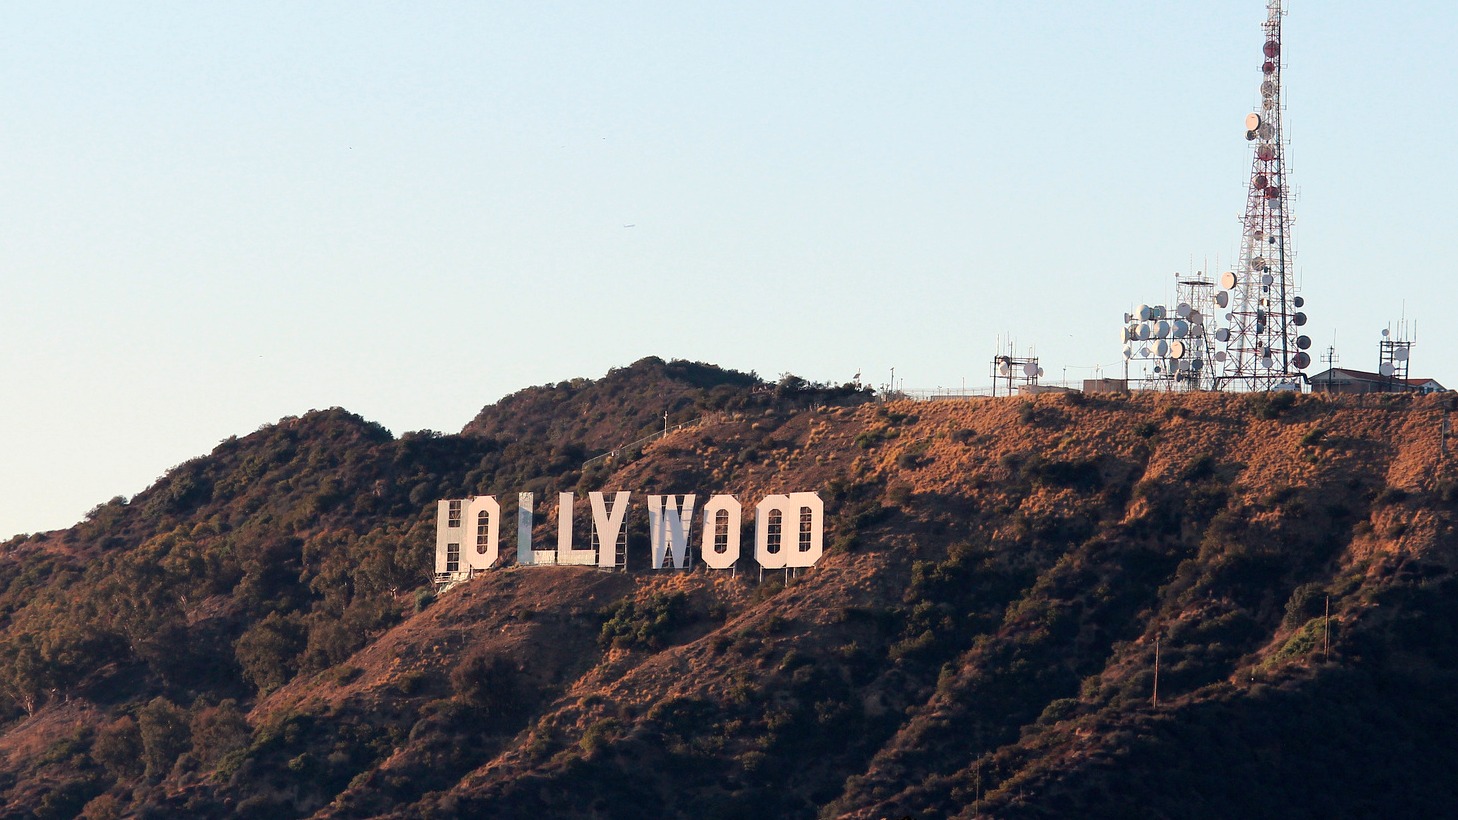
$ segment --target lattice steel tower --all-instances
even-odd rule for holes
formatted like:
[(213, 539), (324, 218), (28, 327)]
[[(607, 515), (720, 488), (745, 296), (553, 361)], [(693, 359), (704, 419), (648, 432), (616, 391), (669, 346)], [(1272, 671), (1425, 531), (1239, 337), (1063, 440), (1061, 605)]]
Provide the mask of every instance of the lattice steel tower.
[(1243, 224), (1242, 248), (1238, 269), (1221, 275), (1215, 304), (1220, 308), (1228, 308), (1226, 350), (1220, 380), (1223, 385), (1246, 390), (1268, 390), (1283, 384), (1299, 384), (1312, 361), (1306, 351), (1312, 342), (1299, 331), (1308, 318), (1301, 311), (1305, 301), (1295, 293), (1293, 254), (1291, 238), (1290, 185), (1286, 162), (1286, 145), (1282, 128), (1282, 36), (1283, 0), (1268, 0), (1268, 16), (1263, 25), (1263, 38), (1259, 111), (1246, 116), (1246, 137), (1253, 145), (1253, 159)]

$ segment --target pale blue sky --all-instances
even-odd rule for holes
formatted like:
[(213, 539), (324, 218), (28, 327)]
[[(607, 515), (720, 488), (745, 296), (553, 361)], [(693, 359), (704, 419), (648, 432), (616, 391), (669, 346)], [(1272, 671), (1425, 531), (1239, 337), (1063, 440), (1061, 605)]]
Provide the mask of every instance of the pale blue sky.
[[(650, 354), (839, 382), (860, 371), (879, 384), (893, 366), (908, 388), (983, 384), (999, 334), (1036, 348), (1050, 376), (1078, 378), (1119, 361), (1118, 320), (1133, 304), (1170, 297), (1174, 271), (1227, 265), (1237, 251), (1249, 156), (1241, 121), (1258, 99), (1262, 2), (968, 2), (502, 3), (5, 3), (0, 12), (0, 418), (0, 536), (69, 525), (100, 500), (139, 492), (171, 466), (282, 416), (338, 404), (392, 428), (458, 430), (483, 405), (524, 386), (601, 373)], [(1343, 365), (1373, 369), (1378, 330), (1403, 312), (1418, 325), (1413, 371), (1458, 387), (1454, 219), (1458, 3), (1292, 0), (1286, 28), (1286, 95), (1299, 269), (1318, 348), (1336, 338)]]

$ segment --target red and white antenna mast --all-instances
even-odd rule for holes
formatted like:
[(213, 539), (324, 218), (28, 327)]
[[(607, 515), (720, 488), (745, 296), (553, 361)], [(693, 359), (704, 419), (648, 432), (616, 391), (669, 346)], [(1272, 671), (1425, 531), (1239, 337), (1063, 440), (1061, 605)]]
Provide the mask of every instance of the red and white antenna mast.
[(1220, 275), (1216, 306), (1228, 309), (1224, 355), (1221, 383), (1246, 390), (1269, 390), (1282, 385), (1299, 385), (1312, 361), (1307, 351), (1312, 341), (1300, 331), (1306, 320), (1303, 298), (1295, 294), (1293, 246), (1291, 241), (1290, 188), (1282, 123), (1282, 36), (1283, 0), (1268, 0), (1268, 13), (1263, 29), (1259, 108), (1245, 118), (1246, 138), (1253, 144), (1253, 159), (1243, 223), (1242, 251), (1237, 269)]

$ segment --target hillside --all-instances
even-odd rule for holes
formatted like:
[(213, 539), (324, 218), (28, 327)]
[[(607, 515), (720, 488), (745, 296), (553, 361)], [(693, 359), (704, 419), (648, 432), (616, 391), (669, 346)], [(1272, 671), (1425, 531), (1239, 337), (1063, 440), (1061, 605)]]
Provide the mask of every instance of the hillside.
[[(648, 359), (603, 377), (526, 390), (484, 410), (460, 435), (390, 434), (339, 409), (282, 421), (177, 468), (135, 499), (102, 505), (74, 529), (7, 543), (0, 558), (0, 786), (8, 815), (382, 816), (777, 817), (1347, 816), (1444, 814), (1458, 794), (1449, 735), (1458, 725), (1454, 524), (1458, 492), (1437, 437), (1442, 398), (1153, 395), (863, 404), (864, 394), (783, 378), (777, 386), (709, 366)], [(593, 489), (736, 494), (749, 505), (766, 493), (818, 489), (828, 511), (827, 555), (802, 574), (643, 570), (647, 522), (639, 504), (630, 515), (631, 572), (508, 566), (433, 597), (428, 588), (433, 499), (483, 493)], [(653, 431), (664, 413), (695, 424), (584, 474), (581, 459)], [(1159, 703), (1153, 704), (1156, 641)]]

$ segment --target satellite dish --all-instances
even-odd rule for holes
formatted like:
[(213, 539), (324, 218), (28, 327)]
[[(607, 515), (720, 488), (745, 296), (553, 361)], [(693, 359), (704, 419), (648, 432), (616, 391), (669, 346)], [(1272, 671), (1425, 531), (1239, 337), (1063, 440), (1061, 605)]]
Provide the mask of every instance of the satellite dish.
[(1141, 321), (1148, 321), (1154, 318), (1152, 307), (1146, 304), (1143, 304), (1139, 306), (1137, 314)]
[(1159, 339), (1154, 346), (1154, 351), (1157, 357), (1164, 358), (1168, 356), (1170, 351), (1170, 343), (1163, 339)]
[(1140, 340), (1147, 340), (1151, 338), (1153, 334), (1151, 323), (1143, 322), (1138, 326), (1137, 337)]
[(999, 374), (1003, 376), (1007, 376), (1011, 374), (1011, 367), (1008, 363), (1003, 363), (998, 366), (998, 370)]
[(1201, 312), (1197, 310), (1192, 309), (1186, 317), (1192, 326), (1203, 323), (1203, 316)]
[(1235, 316), (1234, 312), (1229, 312), (1225, 314), (1225, 321), (1232, 323), (1235, 321)]
[(1185, 346), (1183, 342), (1178, 340), (1170, 343), (1169, 348), (1169, 354), (1171, 358), (1180, 359), (1185, 355)]
[(1264, 44), (1263, 51), (1264, 55), (1272, 60), (1280, 54), (1280, 43), (1275, 40), (1269, 40)]
[(1155, 365), (1153, 368), (1153, 372), (1156, 374), (1162, 373), (1162, 367), (1159, 365)]
[(1150, 350), (1148, 346), (1142, 346), (1139, 351), (1139, 356), (1142, 358), (1148, 358), (1150, 355)]
[(1299, 350), (1304, 350), (1309, 349), (1312, 343), (1310, 337), (1303, 335), (1297, 337), (1296, 344)]
[[(1265, 237), (1264, 231), (1260, 230), (1256, 230), (1252, 235), (1253, 240), (1256, 242), (1261, 242)], [(1257, 180), (1262, 180), (1265, 178), (1257, 176)]]
[(1270, 286), (1274, 281), (1274, 277), (1270, 274), (1263, 274), (1261, 278), (1261, 284), (1264, 286)]
[(1267, 267), (1267, 261), (1262, 257), (1258, 256), (1251, 259), (1251, 269), (1258, 271), (1264, 271)]
[(1230, 331), (1226, 328), (1221, 328), (1215, 331), (1215, 339), (1222, 343), (1227, 342), (1230, 338)]
[(1134, 352), (1131, 345), (1127, 344), (1123, 346), (1123, 357), (1126, 359), (1133, 359)]
[(1203, 359), (1195, 358), (1190, 363), (1190, 369), (1195, 372), (1198, 372), (1202, 370), (1204, 365)]
[(1045, 372), (1043, 368), (1038, 367), (1036, 371), (1036, 375), (1040, 377), (1044, 376)]
[[(1262, 174), (1257, 174), (1254, 179), (1254, 187), (1258, 190), (1263, 189), (1267, 186), (1269, 181), (1266, 176)], [(1257, 231), (1256, 241), (1260, 241), (1262, 232)]]
[(1293, 315), (1292, 320), (1297, 327), (1303, 326), (1308, 322), (1308, 318), (1304, 312), (1298, 312)]
[(1261, 85), (1260, 90), (1263, 97), (1270, 98), (1274, 97), (1277, 88), (1276, 83), (1272, 80), (1266, 80)]
[(1268, 75), (1274, 73), (1276, 67), (1274, 62), (1268, 60), (1263, 63), (1262, 68), (1263, 73)]
[(1391, 376), (1395, 373), (1395, 368), (1393, 364), (1389, 362), (1383, 362), (1379, 368), (1379, 373), (1384, 376)]
[(1381, 334), (1384, 338), (1389, 337), (1390, 333), (1390, 329), (1382, 329)]
[(1192, 338), (1200, 338), (1204, 336), (1205, 330), (1204, 326), (1202, 322), (1191, 322), (1190, 327), (1189, 336)]
[(1250, 113), (1245, 119), (1245, 126), (1247, 131), (1253, 131), (1259, 129), (1262, 123), (1262, 121), (1259, 115), (1255, 113)]
[(1275, 133), (1274, 126), (1270, 123), (1262, 123), (1258, 129), (1256, 129), (1258, 134), (1262, 139), (1269, 140), (1273, 138)]
[(1162, 320), (1166, 318), (1166, 308), (1162, 305), (1155, 305), (1153, 308), (1154, 314), (1153, 318), (1157, 320)]
[(1268, 356), (1261, 357), (1260, 364), (1263, 369), (1272, 369), (1274, 366), (1274, 361), (1272, 357)]
[(1408, 361), (1410, 351), (1405, 347), (1395, 347), (1393, 355), (1397, 361)]
[(1237, 278), (1235, 272), (1228, 271), (1221, 274), (1220, 281), (1220, 285), (1223, 289), (1228, 290), (1232, 289), (1236, 286)]
[(1299, 308), (1303, 307), (1305, 303), (1304, 297), (1299, 296), (1293, 297), (1293, 303), (1294, 307)]
[(1311, 362), (1309, 354), (1302, 352), (1297, 352), (1293, 358), (1293, 363), (1296, 368), (1303, 370), (1310, 366)]
[(1178, 303), (1175, 313), (1178, 318), (1183, 319), (1188, 318), (1193, 308), (1187, 303)]
[(1022, 368), (1024, 375), (1030, 378), (1037, 376), (1039, 368), (1034, 363), (1027, 363)]
[(1164, 339), (1169, 337), (1171, 331), (1171, 327), (1169, 321), (1160, 320), (1155, 325), (1155, 331), (1154, 336), (1159, 339)]
[(1257, 158), (1263, 161), (1272, 161), (1275, 157), (1275, 150), (1272, 145), (1264, 144), (1257, 147), (1256, 152)]
[(1220, 291), (1215, 296), (1215, 304), (1220, 308), (1224, 308), (1229, 306), (1229, 293), (1225, 291)]
[(1222, 363), (1228, 360), (1228, 355), (1226, 351), (1216, 351), (1213, 357), (1214, 361)]
[(1182, 339), (1187, 337), (1189, 333), (1189, 323), (1181, 319), (1176, 319), (1171, 325), (1173, 338), (1178, 339)]

